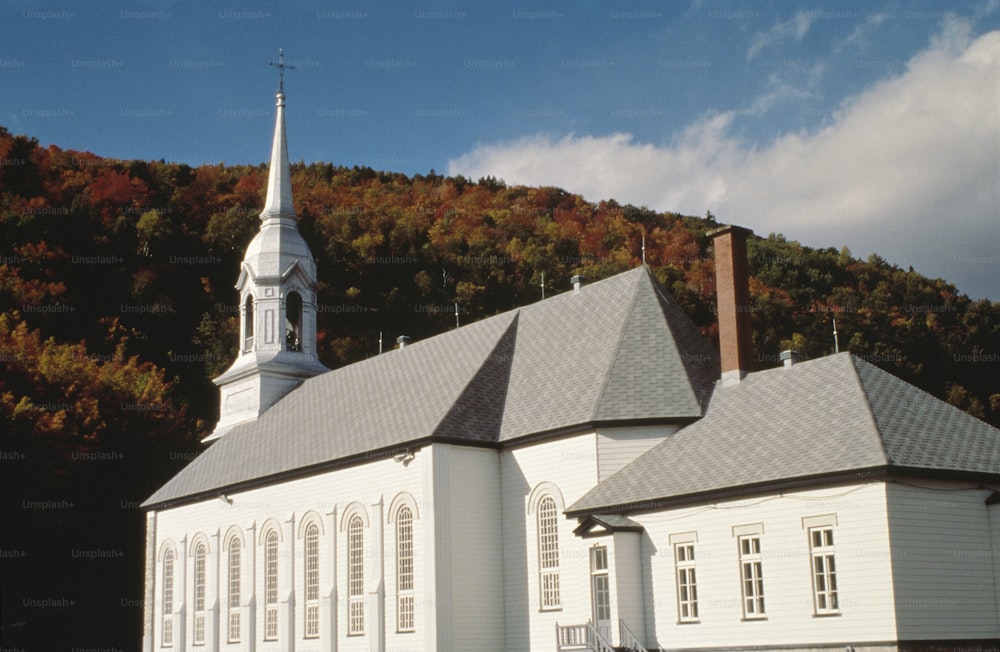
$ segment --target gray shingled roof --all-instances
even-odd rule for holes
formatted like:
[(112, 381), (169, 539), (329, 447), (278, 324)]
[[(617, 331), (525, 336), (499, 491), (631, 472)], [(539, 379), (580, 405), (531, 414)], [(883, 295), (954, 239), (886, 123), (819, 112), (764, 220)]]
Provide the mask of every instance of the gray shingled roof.
[(592, 489), (566, 511), (570, 514), (646, 511), (661, 505), (732, 490), (789, 480), (875, 470), (896, 470), (1000, 475), (1000, 430), (847, 353), (843, 353), (795, 365), (751, 374), (740, 383), (716, 388), (705, 417), (677, 432)]
[(373, 453), (400, 449), (410, 443), (432, 440), (498, 446), (511, 441), (595, 423), (622, 421), (689, 421), (702, 416), (719, 369), (716, 354), (672, 298), (667, 295), (644, 266), (570, 292), (492, 317), (305, 381), (254, 422), (238, 426), (209, 447), (143, 504), (147, 507), (208, 495), (233, 487), (275, 479), (340, 462), (371, 458)]

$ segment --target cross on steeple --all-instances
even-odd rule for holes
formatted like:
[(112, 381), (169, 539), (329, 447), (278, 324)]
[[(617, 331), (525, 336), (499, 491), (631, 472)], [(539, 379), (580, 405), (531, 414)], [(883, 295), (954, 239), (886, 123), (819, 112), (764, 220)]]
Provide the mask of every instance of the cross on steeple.
[(283, 56), (283, 49), (279, 49), (279, 58), (277, 62), (268, 62), (268, 66), (277, 68), (279, 71), (279, 90), (278, 92), (283, 94), (283, 77), (285, 69), (295, 69), (294, 65), (285, 64)]

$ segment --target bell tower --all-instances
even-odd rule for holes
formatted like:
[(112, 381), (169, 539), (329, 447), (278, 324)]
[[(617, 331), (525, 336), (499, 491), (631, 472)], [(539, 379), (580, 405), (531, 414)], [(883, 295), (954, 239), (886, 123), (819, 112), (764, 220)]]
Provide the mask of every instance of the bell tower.
[(254, 420), (305, 379), (329, 371), (318, 360), (316, 348), (316, 266), (310, 250), (297, 228), (297, 217), (293, 205), (284, 116), (283, 72), (286, 67), (281, 54), (277, 65), (282, 77), (276, 97), (276, 121), (269, 170), (266, 203), (261, 213), (259, 230), (247, 248), (236, 285), (240, 304), (240, 336), (238, 357), (229, 369), (213, 381), (221, 391), (220, 418), (215, 430), (204, 441), (216, 440), (237, 425)]

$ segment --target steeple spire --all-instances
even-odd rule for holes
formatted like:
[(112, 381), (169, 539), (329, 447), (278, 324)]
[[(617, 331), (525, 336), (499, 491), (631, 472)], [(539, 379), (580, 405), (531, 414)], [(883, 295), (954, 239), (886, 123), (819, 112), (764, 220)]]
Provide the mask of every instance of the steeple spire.
[(290, 166), (288, 159), (284, 114), (285, 98), (283, 91), (283, 76), (285, 69), (291, 69), (295, 67), (284, 63), (283, 50), (279, 50), (279, 62), (268, 64), (279, 69), (279, 89), (276, 95), (276, 119), (269, 170), (266, 204), (260, 216), (262, 220), (286, 218), (293, 220), (297, 219), (292, 198)]
[[(241, 333), (239, 354), (231, 367), (213, 381), (219, 386), (221, 395), (219, 423), (206, 442), (221, 437), (237, 425), (253, 421), (305, 379), (328, 371), (319, 361), (317, 353), (316, 265), (308, 246), (297, 229), (297, 217), (293, 205), (285, 131), (283, 90), (280, 86), (277, 95), (277, 111), (269, 173), (266, 202), (261, 214), (260, 229), (247, 248), (236, 285), (240, 298)], [(277, 65), (281, 74), (288, 67), (281, 56)]]

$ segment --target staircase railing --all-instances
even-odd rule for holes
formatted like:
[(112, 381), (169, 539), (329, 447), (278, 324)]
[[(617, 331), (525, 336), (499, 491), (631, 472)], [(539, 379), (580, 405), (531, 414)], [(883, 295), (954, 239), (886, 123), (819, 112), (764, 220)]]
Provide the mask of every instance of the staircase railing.
[(592, 652), (616, 652), (611, 645), (590, 622), (580, 625), (562, 625), (556, 624), (557, 638), (557, 650), (588, 650)]
[(619, 619), (620, 637), (620, 642), (621, 646), (633, 652), (649, 652), (634, 634), (627, 626), (624, 619)]

